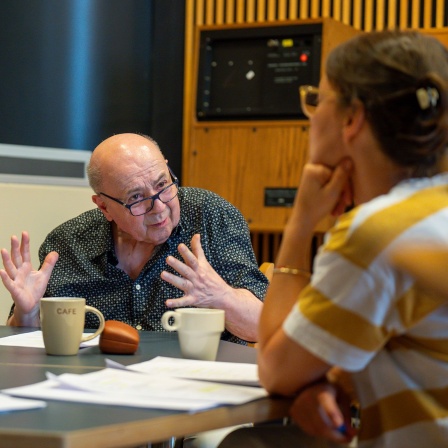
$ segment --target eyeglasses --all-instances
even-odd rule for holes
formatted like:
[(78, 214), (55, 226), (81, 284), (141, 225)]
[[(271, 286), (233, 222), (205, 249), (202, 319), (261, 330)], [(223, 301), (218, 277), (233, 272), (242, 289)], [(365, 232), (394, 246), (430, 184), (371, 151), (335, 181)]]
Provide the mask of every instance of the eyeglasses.
[(309, 85), (303, 85), (299, 87), (300, 100), (301, 108), (303, 113), (306, 117), (310, 118), (314, 115), (319, 102), (319, 90), (317, 87)]
[(173, 181), (172, 183), (164, 188), (158, 193), (152, 196), (145, 198), (139, 200), (130, 204), (126, 204), (126, 203), (105, 193), (101, 192), (99, 194), (104, 196), (122, 205), (130, 211), (131, 215), (136, 216), (140, 216), (145, 214), (151, 211), (154, 206), (155, 201), (159, 200), (163, 203), (168, 203), (176, 197), (178, 193), (178, 187), (179, 181), (172, 171), (168, 165), (167, 166)]
[[(301, 85), (299, 89), (301, 108), (303, 113), (306, 117), (310, 118), (315, 115), (318, 106), (321, 101), (322, 103), (322, 98), (339, 96), (335, 90), (325, 89), (323, 90), (317, 87), (309, 85)], [(320, 96), (324, 93), (323, 97)]]

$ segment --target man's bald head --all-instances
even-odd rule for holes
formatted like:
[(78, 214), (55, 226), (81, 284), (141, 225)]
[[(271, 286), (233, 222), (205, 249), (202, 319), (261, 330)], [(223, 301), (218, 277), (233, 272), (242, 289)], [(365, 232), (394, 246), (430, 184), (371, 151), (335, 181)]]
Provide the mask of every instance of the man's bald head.
[(98, 194), (101, 190), (104, 173), (112, 174), (118, 170), (121, 163), (132, 158), (136, 159), (137, 164), (139, 159), (150, 156), (156, 159), (165, 159), (156, 141), (150, 137), (142, 134), (126, 133), (121, 134), (117, 134), (108, 138), (99, 144), (92, 153), (87, 169), (87, 173), (90, 185), (93, 191)]

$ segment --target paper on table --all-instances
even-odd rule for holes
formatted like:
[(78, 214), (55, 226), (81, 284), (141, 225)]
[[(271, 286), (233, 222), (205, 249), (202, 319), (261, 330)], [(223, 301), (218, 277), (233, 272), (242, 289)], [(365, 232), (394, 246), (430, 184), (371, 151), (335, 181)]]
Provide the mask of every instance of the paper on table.
[[(45, 348), (43, 340), (42, 331), (39, 330), (26, 333), (23, 333), (0, 338), (0, 345), (7, 346), (15, 346), (37, 348)], [(99, 343), (99, 335), (91, 340), (81, 343), (80, 348), (98, 345)], [(83, 333), (84, 337), (90, 333)]]
[(205, 382), (168, 377), (163, 377), (124, 370), (106, 368), (102, 370), (80, 375), (68, 374), (57, 376), (50, 374), (50, 379), (44, 382), (28, 386), (3, 390), (3, 392), (11, 395), (38, 398), (118, 405), (151, 408), (182, 410), (196, 411), (224, 404), (240, 404), (267, 396), (265, 389), (242, 386)]
[(247, 386), (260, 386), (257, 364), (193, 360), (164, 357), (159, 356), (151, 360), (127, 366), (128, 369), (144, 373), (166, 376), (218, 382), (222, 383), (246, 385)]
[[(117, 397), (104, 394), (97, 394), (70, 389), (62, 387), (58, 381), (50, 380), (26, 386), (3, 390), (4, 393), (15, 396), (37, 398), (48, 400), (67, 401), (109, 405), (127, 406), (131, 407), (178, 410), (185, 410), (185, 407), (180, 405), (177, 401), (156, 399), (150, 400), (142, 400), (137, 397), (129, 397), (123, 396)], [(204, 409), (202, 403), (195, 408), (194, 406), (189, 410), (196, 411)]]
[(122, 393), (151, 398), (156, 397), (198, 401), (202, 400), (219, 404), (239, 404), (266, 396), (266, 392), (262, 389), (243, 386), (236, 386), (227, 384), (178, 378), (144, 374), (127, 370), (126, 371), (106, 368), (102, 370), (80, 375), (76, 374), (63, 374), (57, 377), (51, 375), (49, 379), (57, 379), (62, 385), (86, 391), (106, 393)]
[(0, 413), (23, 410), (42, 408), (46, 406), (46, 403), (43, 401), (12, 397), (4, 394), (0, 394)]

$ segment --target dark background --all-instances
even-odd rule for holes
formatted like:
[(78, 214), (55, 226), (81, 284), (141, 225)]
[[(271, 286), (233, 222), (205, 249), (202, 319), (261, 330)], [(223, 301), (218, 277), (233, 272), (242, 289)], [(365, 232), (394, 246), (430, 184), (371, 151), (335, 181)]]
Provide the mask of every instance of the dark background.
[(156, 139), (175, 173), (180, 177), (181, 171), (184, 23), (184, 1), (178, 0), (0, 0), (0, 143), (72, 149), (93, 150), (101, 141), (115, 133), (126, 132), (138, 132), (148, 134)]

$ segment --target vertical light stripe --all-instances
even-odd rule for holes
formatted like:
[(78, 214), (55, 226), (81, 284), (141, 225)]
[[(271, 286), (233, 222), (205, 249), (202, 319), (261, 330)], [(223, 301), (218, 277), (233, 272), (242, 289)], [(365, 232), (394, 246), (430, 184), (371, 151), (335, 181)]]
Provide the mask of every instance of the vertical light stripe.
[(385, 23), (385, 0), (377, 0), (376, 17), (376, 25), (375, 29), (380, 31), (384, 29)]
[(214, 24), (214, 7), (215, 3), (214, 0), (207, 0), (206, 5), (206, 17), (205, 22), (207, 25), (211, 25)]
[(322, 6), (321, 17), (330, 17), (330, 0), (322, 0)]
[(411, 27), (414, 28), (418, 28), (419, 26), (420, 4), (420, 0), (413, 0), (412, 4), (411, 21)]
[(203, 25), (204, 23), (204, 0), (196, 0), (196, 10), (195, 21), (196, 25)]
[(308, 0), (300, 0), (300, 19), (304, 19), (309, 17), (308, 2)]
[(296, 20), (298, 17), (298, 6), (297, 1), (299, 0), (290, 0), (289, 5), (289, 10), (288, 15), (289, 19), (294, 20)]
[(91, 39), (90, 33), (93, 27), (93, 13), (92, 2), (72, 2), (73, 7), (71, 15), (71, 25), (70, 29), (72, 30), (70, 46), (71, 50), (69, 54), (70, 65), (68, 106), (69, 120), (68, 118), (69, 127), (68, 131), (70, 138), (69, 140), (75, 149), (88, 149), (88, 144), (86, 140), (88, 133), (88, 129), (93, 118), (89, 116), (90, 108), (85, 107), (89, 102), (91, 83), (90, 69), (91, 65), (90, 43)]
[(447, 14), (446, 8), (446, 4), (445, 0), (437, 0), (436, 4), (436, 8), (434, 12), (436, 18), (435, 25), (438, 29), (447, 25), (444, 22), (445, 15)]
[(276, 5), (277, 1), (275, 0), (268, 0), (268, 12), (267, 17), (268, 21), (275, 21), (276, 19)]
[(251, 23), (255, 21), (255, 0), (247, 0), (246, 13), (246, 21), (250, 23)]
[(226, 3), (226, 17), (225, 21), (227, 24), (231, 24), (234, 23), (234, 0), (227, 0)]
[(319, 6), (320, 0), (311, 0), (311, 11), (310, 18), (318, 18), (319, 16)]
[(266, 21), (265, 20), (265, 0), (257, 0), (257, 21), (260, 22)]
[(285, 20), (287, 17), (287, 1), (285, 0), (279, 0), (278, 9), (278, 20)]
[(408, 10), (408, 0), (400, 0), (400, 29), (407, 29), (408, 27), (408, 15), (409, 17)]
[(364, 30), (368, 32), (372, 31), (373, 29), (373, 16), (374, 18), (373, 9), (373, 0), (366, 0), (365, 4), (364, 23)]
[(342, 9), (341, 4), (342, 0), (334, 0), (333, 3), (333, 18), (336, 20), (341, 21), (342, 17), (342, 13), (341, 15)]
[(350, 15), (351, 9), (350, 0), (343, 0), (343, 9), (342, 22), (345, 24), (350, 25)]
[(425, 28), (429, 28), (431, 27), (432, 11), (432, 1), (427, 1), (427, 0), (424, 2), (423, 19), (423, 27)]
[(245, 20), (245, 0), (237, 0), (236, 22), (237, 23), (243, 23)]
[(216, 24), (220, 25), (224, 23), (224, 0), (217, 0), (216, 7), (216, 20), (215, 18)]
[(362, 11), (361, 6), (361, 2), (357, 1), (359, 2), (354, 2), (353, 11), (353, 27), (357, 29), (361, 29), (362, 19), (362, 14), (361, 16)]
[(397, 4), (397, 0), (388, 0), (388, 11), (387, 28), (390, 29), (396, 29), (397, 27), (397, 17), (396, 12)]

